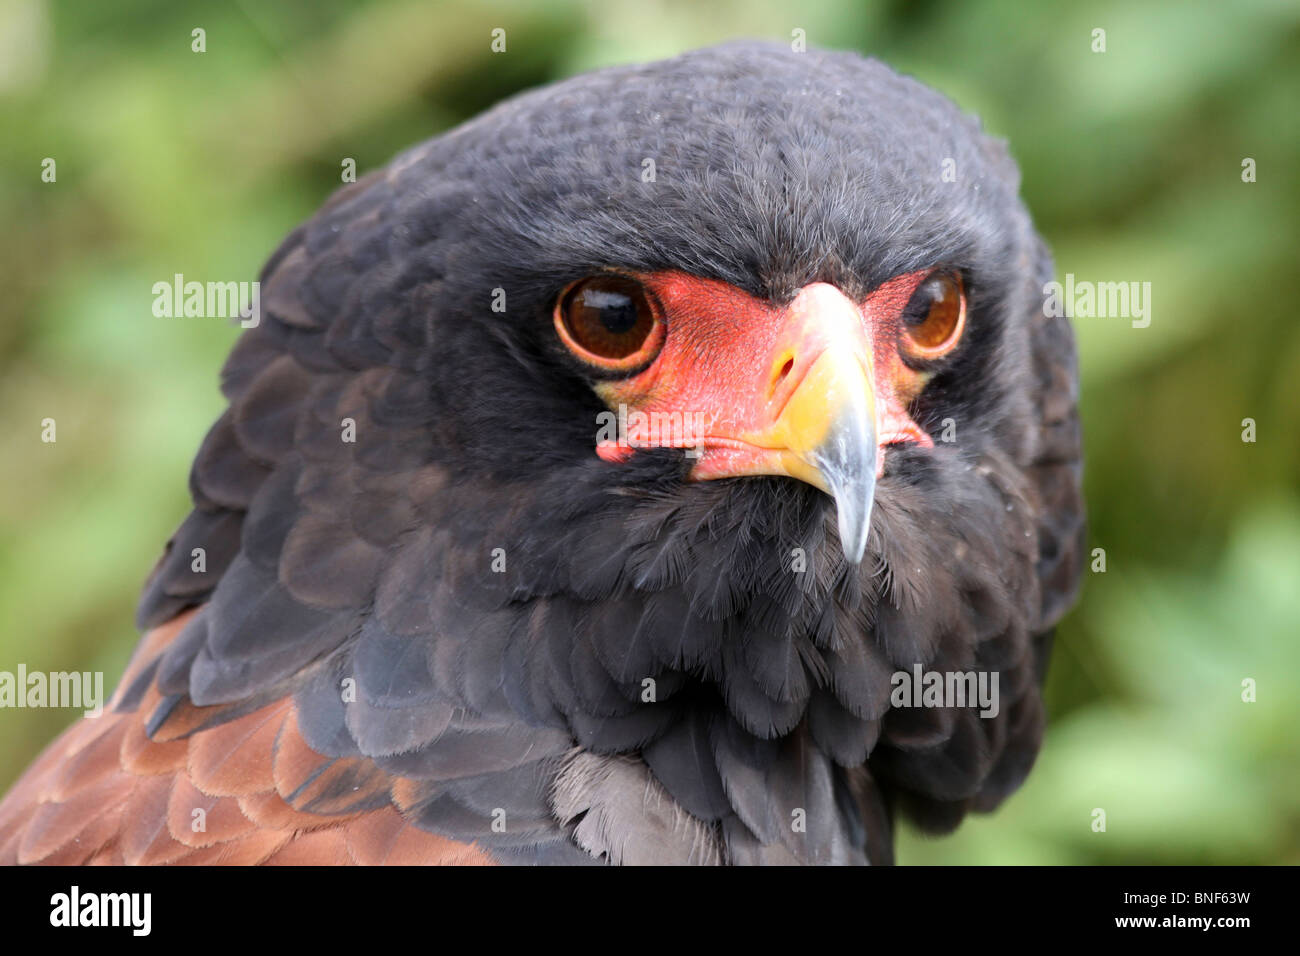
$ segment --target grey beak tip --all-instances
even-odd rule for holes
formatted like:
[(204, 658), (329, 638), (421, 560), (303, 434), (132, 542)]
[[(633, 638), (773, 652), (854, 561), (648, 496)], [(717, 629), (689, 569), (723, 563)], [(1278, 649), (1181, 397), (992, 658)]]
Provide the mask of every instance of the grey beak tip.
[(847, 561), (855, 565), (860, 564), (864, 557), (869, 533), (871, 505), (869, 500), (865, 509), (857, 508), (857, 502), (837, 502), (839, 531), (843, 552)]
[(862, 413), (854, 416), (846, 416), (832, 428), (828, 439), (819, 450), (817, 463), (826, 481), (837, 508), (838, 529), (844, 556), (852, 564), (860, 564), (864, 557), (868, 539), (875, 494), (877, 454), (874, 423), (869, 415)]

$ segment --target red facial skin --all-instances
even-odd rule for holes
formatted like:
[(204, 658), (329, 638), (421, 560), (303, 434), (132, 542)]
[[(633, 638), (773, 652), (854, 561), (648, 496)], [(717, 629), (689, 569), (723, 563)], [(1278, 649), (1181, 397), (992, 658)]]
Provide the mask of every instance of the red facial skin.
[[(632, 377), (598, 383), (596, 390), (613, 410), (625, 405), (629, 412), (679, 414), (684, 428), (669, 435), (648, 433), (645, 420), (632, 413), (627, 444), (601, 442), (596, 451), (605, 461), (620, 462), (645, 445), (699, 448), (699, 457), (690, 475), (697, 480), (740, 475), (793, 473), (773, 462), (774, 450), (753, 436), (767, 434), (812, 365), (829, 349), (848, 350), (859, 356), (874, 394), (877, 443), (877, 477), (884, 469), (884, 449), (890, 444), (911, 442), (932, 448), (932, 439), (905, 410), (924, 385), (927, 376), (905, 365), (899, 351), (904, 332), (902, 313), (929, 270), (899, 275), (876, 289), (861, 303), (852, 303), (835, 288), (821, 283), (806, 287), (788, 307), (774, 307), (727, 284), (671, 271), (637, 276), (659, 305), (666, 330), (661, 351), (645, 369)], [(653, 334), (647, 344), (658, 348), (658, 336)]]

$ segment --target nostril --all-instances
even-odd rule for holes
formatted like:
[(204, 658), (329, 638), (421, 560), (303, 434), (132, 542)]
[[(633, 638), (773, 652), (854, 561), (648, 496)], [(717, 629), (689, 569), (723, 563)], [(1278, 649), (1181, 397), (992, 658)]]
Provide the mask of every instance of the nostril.
[(795, 360), (793, 356), (788, 356), (777, 372), (772, 377), (769, 384), (768, 393), (768, 400), (775, 400), (780, 392), (781, 393), (783, 384), (791, 373), (795, 364)]
[(797, 357), (792, 350), (776, 357), (782, 363), (778, 366), (774, 363), (767, 390), (767, 397), (769, 401), (780, 399), (784, 403), (785, 384), (795, 367)]
[(790, 355), (781, 366), (780, 371), (773, 376), (767, 387), (767, 395), (768, 401), (772, 401), (781, 391), (781, 385), (784, 385), (791, 372), (794, 372), (794, 356)]

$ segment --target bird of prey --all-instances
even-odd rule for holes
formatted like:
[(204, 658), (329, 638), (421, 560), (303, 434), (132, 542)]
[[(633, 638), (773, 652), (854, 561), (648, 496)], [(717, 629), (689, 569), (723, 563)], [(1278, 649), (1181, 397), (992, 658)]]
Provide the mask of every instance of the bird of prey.
[[(44, 753), (0, 804), (0, 861), (24, 863), (889, 864), (899, 815), (937, 832), (999, 804), (1029, 773), (1045, 727), (1041, 692), (1051, 633), (1076, 593), (1084, 529), (1075, 355), (1070, 323), (1043, 306), (1051, 259), (1018, 195), (1018, 172), (1005, 147), (935, 91), (861, 56), (741, 42), (581, 76), (517, 96), (344, 187), (272, 254), (261, 275), (261, 321), (241, 336), (221, 375), (228, 407), (202, 441), (189, 479), (193, 505), (146, 584), (137, 618), (144, 635), (103, 717), (79, 721)], [(967, 674), (993, 679), (995, 706), (954, 696)]]

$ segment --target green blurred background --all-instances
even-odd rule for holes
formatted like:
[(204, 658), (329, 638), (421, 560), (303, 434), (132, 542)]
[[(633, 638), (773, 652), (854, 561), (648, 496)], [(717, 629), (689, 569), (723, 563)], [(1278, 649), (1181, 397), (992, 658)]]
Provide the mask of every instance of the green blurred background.
[[(761, 2), (542, 3), (312, 0), (187, 4), (166, 0), (0, 0), (0, 409), (0, 670), (102, 669), (114, 684), (136, 638), (130, 618), (140, 584), (187, 507), (186, 478), (192, 452), (222, 407), (216, 373), (238, 330), (217, 319), (154, 319), (151, 285), (171, 277), (252, 280), (277, 241), (336, 189), (345, 156), (363, 172), (515, 91), (601, 65), (655, 58), (736, 36), (786, 39), (802, 28), (811, 44), (869, 52), (946, 93), (1009, 142), (1024, 171), (1023, 193), (1056, 254), (1058, 276), (1152, 283), (1152, 324), (1139, 330), (1123, 319), (1079, 320), (1092, 545), (1106, 549), (1106, 573), (1087, 573), (1082, 601), (1060, 629), (1049, 684), (1050, 727), (1044, 751), (1026, 786), (994, 815), (973, 819), (948, 839), (903, 834), (899, 858), (910, 863), (1300, 863), (1300, 324), (1294, 320), (1300, 178), (1300, 6), (1294, 2), (1025, 4), (936, 2), (797, 5)], [(14, 709), (0, 721), (0, 789), (74, 716), (71, 711)], [(490, 53), (490, 30), (507, 30), (507, 53)], [(57, 443), (40, 442), (40, 421), (57, 419)], [(57, 160), (57, 182), (41, 182), (43, 158)], [(206, 53), (191, 52), (192, 28), (206, 30)], [(1257, 160), (1257, 183), (1242, 182), (1243, 158)], [(1242, 419), (1257, 421), (1258, 441), (1242, 442)], [(1092, 832), (1092, 809), (1107, 811), (1107, 832)], [(1257, 702), (1241, 701), (1243, 679), (1257, 681)], [(1092, 52), (1094, 28), (1106, 29), (1106, 53)]]

